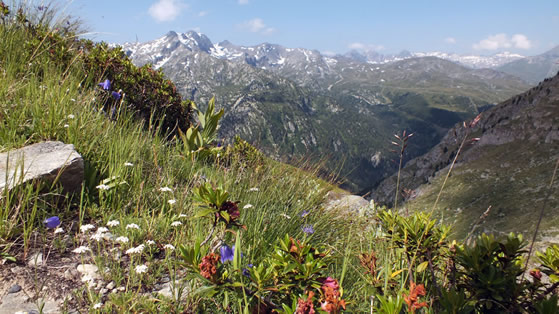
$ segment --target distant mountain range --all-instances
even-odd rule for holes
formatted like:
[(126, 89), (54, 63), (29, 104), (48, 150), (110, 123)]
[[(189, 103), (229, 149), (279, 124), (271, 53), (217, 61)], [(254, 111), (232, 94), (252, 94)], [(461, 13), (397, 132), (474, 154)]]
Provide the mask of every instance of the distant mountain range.
[[(559, 75), (546, 79), (535, 87), (503, 102), (483, 113), (477, 125), (473, 128), (450, 176), (435, 211), (438, 216), (453, 224), (456, 236), (463, 237), (468, 233), (486, 210), (491, 207), (486, 216), (478, 227), (478, 231), (507, 233), (512, 232), (528, 233), (534, 230), (539, 212), (547, 201), (546, 210), (542, 225), (543, 234), (542, 242), (559, 237), (559, 181), (555, 180), (552, 191), (547, 202), (548, 189), (556, 162), (559, 157)], [(451, 129), (438, 144), (425, 154), (408, 162), (400, 174), (400, 191), (406, 191), (407, 202), (404, 206), (410, 211), (432, 209), (445, 177), (463, 139), (468, 129), (459, 124)], [(392, 204), (395, 196), (396, 175), (386, 178), (373, 192), (371, 197), (380, 203)]]
[(298, 156), (327, 159), (328, 171), (338, 171), (345, 180), (343, 187), (355, 192), (369, 191), (384, 178), (394, 172), (393, 154), (389, 152), (392, 135), (405, 129), (416, 134), (415, 140), (410, 143), (408, 158), (419, 156), (438, 143), (442, 137), (455, 123), (471, 117), (497, 103), (529, 88), (525, 82), (514, 76), (491, 69), (474, 69), (434, 56), (400, 56), (398, 62), (374, 61), (371, 56), (359, 57), (357, 52), (335, 56), (326, 56), (317, 51), (300, 48), (290, 48), (268, 43), (248, 47), (235, 45), (227, 41), (215, 44), (205, 35), (193, 31), (185, 33), (168, 32), (165, 36), (151, 42), (123, 44), (123, 48), (137, 66), (150, 63), (174, 81), (182, 95), (203, 105), (211, 96), (216, 96), (218, 104), (226, 109), (220, 134), (221, 138), (230, 138), (237, 133), (272, 157), (288, 161)]

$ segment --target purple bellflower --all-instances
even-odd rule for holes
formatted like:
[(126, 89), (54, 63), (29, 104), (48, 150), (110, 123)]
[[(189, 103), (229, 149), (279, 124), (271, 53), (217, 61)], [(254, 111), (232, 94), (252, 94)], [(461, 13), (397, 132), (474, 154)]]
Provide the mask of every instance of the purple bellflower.
[(106, 79), (106, 80), (98, 84), (100, 86), (105, 90), (110, 90), (111, 86), (110, 80)]
[(115, 100), (119, 100), (121, 97), (121, 96), (120, 92), (117, 92), (113, 91), (112, 90), (111, 95)]
[(306, 225), (302, 227), (302, 231), (307, 234), (313, 234), (315, 232), (313, 226), (311, 225)]
[(231, 247), (227, 246), (228, 245), (224, 245), (220, 248), (221, 258), (221, 262), (224, 263), (227, 261), (233, 261), (235, 248), (235, 244)]
[(59, 226), (61, 222), (60, 221), (59, 217), (55, 216), (54, 216), (44, 220), (43, 223), (44, 224), (46, 228), (53, 229)]

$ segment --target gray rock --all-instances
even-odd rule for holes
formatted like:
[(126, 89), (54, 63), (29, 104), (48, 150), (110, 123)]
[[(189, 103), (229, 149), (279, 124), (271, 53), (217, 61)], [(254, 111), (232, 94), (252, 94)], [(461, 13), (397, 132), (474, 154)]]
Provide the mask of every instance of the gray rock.
[(99, 279), (100, 277), (98, 273), (98, 268), (96, 265), (90, 264), (81, 264), (76, 267), (78, 272), (82, 274), (82, 282), (91, 282), (95, 280), (95, 279)]
[(49, 314), (58, 313), (62, 313), (58, 306), (57, 302), (51, 299), (40, 299), (36, 301), (32, 301), (25, 292), (20, 292), (16, 293), (7, 294), (0, 298), (0, 313), (13, 313), (20, 312), (35, 313), (39, 313), (38, 305), (44, 304), (42, 313)]
[(105, 288), (109, 290), (113, 290), (115, 287), (116, 286), (114, 281), (110, 281), (112, 282), (109, 282)]
[(16, 185), (33, 180), (38, 180), (50, 182), (58, 181), (63, 187), (66, 192), (73, 192), (79, 190), (84, 179), (84, 162), (82, 157), (75, 150), (73, 145), (50, 141), (35, 144), (0, 154), (0, 192), (5, 188), (10, 188)]
[(367, 200), (360, 196), (354, 195), (342, 195), (334, 193), (329, 193), (328, 198), (330, 199), (325, 205), (325, 210), (340, 210), (344, 211), (348, 213), (361, 213), (364, 208), (368, 208), (370, 204)]
[(22, 287), (19, 284), (15, 284), (8, 289), (8, 294), (12, 293), (16, 293), (20, 291), (21, 291)]
[(43, 265), (43, 254), (39, 252), (33, 254), (29, 257), (28, 264), (29, 266), (34, 267), (39, 267)]

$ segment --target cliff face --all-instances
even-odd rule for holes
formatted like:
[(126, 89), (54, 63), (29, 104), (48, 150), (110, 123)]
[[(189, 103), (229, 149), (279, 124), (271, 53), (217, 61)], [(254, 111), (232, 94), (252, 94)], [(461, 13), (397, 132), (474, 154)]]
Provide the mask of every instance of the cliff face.
[[(479, 123), (472, 129), (446, 185), (436, 210), (446, 220), (458, 223), (456, 230), (459, 235), (467, 233), (471, 226), (490, 205), (492, 208), (482, 230), (507, 232), (512, 231), (522, 232), (530, 230), (535, 223), (533, 217), (543, 204), (556, 160), (559, 156), (559, 74), (546, 80), (524, 93), (511, 98), (482, 113)], [(400, 191), (405, 190), (406, 207), (420, 210), (432, 208), (445, 176), (468, 130), (460, 123), (450, 130), (439, 143), (427, 153), (408, 162), (401, 173)], [(382, 182), (372, 193), (372, 197), (377, 202), (391, 205), (395, 196), (396, 174)], [(547, 231), (553, 233), (553, 224), (557, 219), (555, 213), (559, 213), (559, 192), (552, 193), (548, 205), (548, 213), (545, 222), (548, 226)], [(557, 192), (558, 182), (553, 187)], [(480, 139), (474, 142), (469, 140), (474, 138)]]

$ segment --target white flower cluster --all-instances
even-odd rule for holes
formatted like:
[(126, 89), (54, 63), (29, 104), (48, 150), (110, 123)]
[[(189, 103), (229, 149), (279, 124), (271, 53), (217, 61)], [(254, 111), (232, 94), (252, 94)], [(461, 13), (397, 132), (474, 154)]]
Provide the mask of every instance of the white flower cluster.
[(126, 252), (126, 254), (137, 254), (142, 253), (143, 249), (144, 251), (145, 245), (143, 244), (138, 245), (140, 246), (129, 248)]

